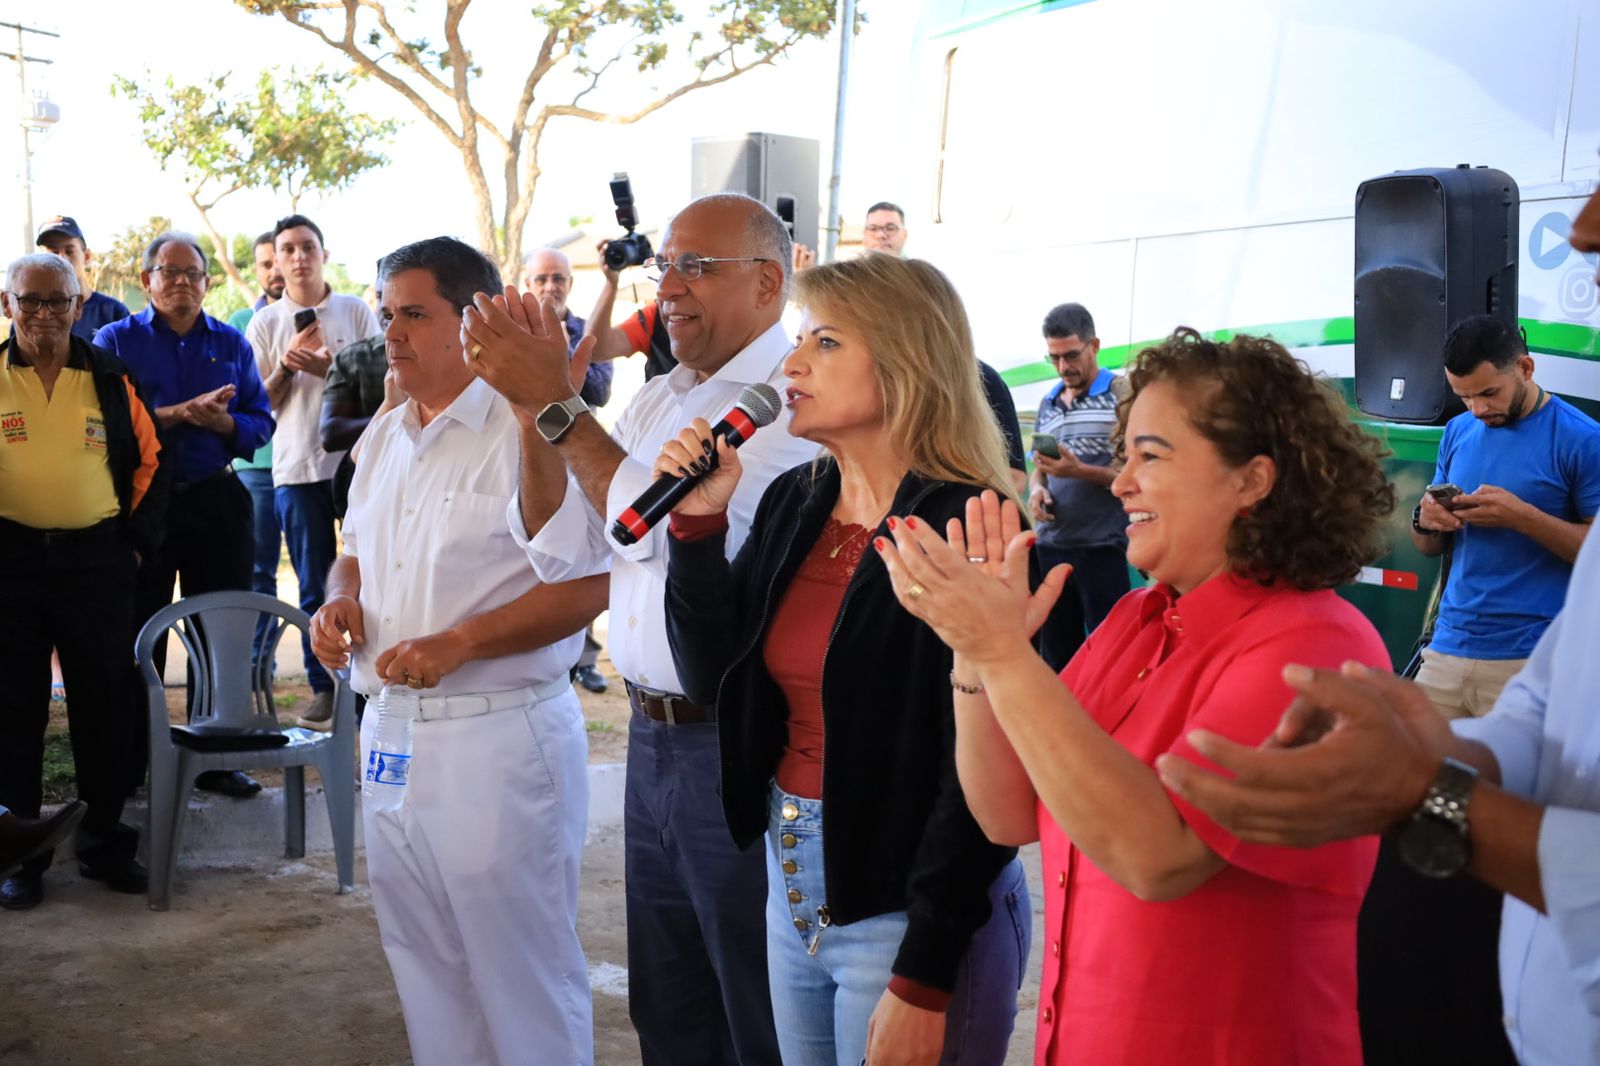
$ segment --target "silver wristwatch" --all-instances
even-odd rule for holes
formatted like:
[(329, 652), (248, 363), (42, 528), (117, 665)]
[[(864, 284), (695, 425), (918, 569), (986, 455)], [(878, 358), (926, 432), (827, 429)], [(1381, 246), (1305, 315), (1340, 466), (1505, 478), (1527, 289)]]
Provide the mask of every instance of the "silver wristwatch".
[(535, 425), (542, 437), (551, 444), (555, 444), (569, 431), (580, 415), (592, 409), (578, 396), (573, 396), (567, 399), (552, 403), (543, 408), (535, 418)]

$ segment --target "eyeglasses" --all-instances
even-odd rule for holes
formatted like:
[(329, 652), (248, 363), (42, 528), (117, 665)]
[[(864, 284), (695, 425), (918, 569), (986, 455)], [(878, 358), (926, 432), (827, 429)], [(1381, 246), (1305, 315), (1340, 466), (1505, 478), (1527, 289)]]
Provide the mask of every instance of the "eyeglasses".
[(694, 281), (702, 276), (706, 264), (746, 262), (772, 262), (773, 260), (763, 257), (717, 257), (703, 256), (690, 252), (685, 252), (671, 258), (657, 256), (646, 260), (643, 265), (648, 279), (659, 284), (668, 268), (676, 270), (684, 281)]
[(207, 276), (206, 271), (196, 268), (180, 268), (168, 266), (157, 266), (152, 269), (152, 273), (158, 275), (165, 281), (170, 283), (185, 280), (194, 285), (200, 284)]
[(864, 234), (871, 236), (883, 235), (884, 236), (893, 237), (902, 231), (902, 227), (897, 224), (889, 224), (881, 225), (869, 224), (864, 227)]
[(37, 314), (42, 310), (47, 310), (50, 315), (61, 315), (67, 313), (74, 305), (78, 298), (77, 296), (46, 298), (22, 295), (12, 292), (11, 295), (22, 312), (29, 314)]

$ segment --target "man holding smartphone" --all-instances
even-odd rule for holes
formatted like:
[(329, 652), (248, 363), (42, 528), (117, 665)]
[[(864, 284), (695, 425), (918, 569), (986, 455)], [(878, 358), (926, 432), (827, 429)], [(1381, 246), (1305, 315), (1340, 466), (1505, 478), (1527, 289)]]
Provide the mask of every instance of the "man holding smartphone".
[(1475, 316), (1458, 323), (1444, 344), (1447, 383), (1468, 407), (1445, 427), (1433, 486), (1421, 497), (1413, 516), (1413, 540), (1420, 552), (1435, 557), (1451, 546), (1452, 560), (1431, 644), (1424, 651), (1416, 681), (1446, 719), (1486, 715), (1508, 681), (1523, 667), (1535, 644), (1562, 607), (1575, 558), (1600, 505), (1600, 425), (1533, 382), (1534, 363), (1518, 330), (1492, 316)]
[[(343, 452), (329, 453), (322, 447), (320, 425), (324, 385), (336, 351), (382, 332), (372, 310), (357, 297), (333, 293), (322, 274), (328, 257), (320, 228), (306, 216), (292, 214), (278, 221), (273, 230), (275, 261), (286, 285), (281, 299), (259, 310), (249, 323), (247, 334), (277, 420), (272, 467), (275, 506), (300, 590), (299, 607), (311, 616), (323, 605), (325, 579), (336, 555), (333, 475)], [(299, 723), (310, 728), (326, 728), (332, 717), (333, 680), (313, 656), (308, 638), (302, 637), (303, 655), (314, 701)]]
[(1111, 443), (1120, 379), (1097, 364), (1099, 341), (1091, 314), (1081, 305), (1070, 302), (1051, 309), (1042, 324), (1048, 359), (1062, 379), (1041, 401), (1035, 426), (1029, 508), (1038, 529), (1037, 551), (1043, 571), (1062, 563), (1072, 564), (1073, 572), (1039, 634), (1041, 656), (1059, 672), (1130, 585), (1126, 559), (1126, 516), (1109, 487), (1116, 474)]

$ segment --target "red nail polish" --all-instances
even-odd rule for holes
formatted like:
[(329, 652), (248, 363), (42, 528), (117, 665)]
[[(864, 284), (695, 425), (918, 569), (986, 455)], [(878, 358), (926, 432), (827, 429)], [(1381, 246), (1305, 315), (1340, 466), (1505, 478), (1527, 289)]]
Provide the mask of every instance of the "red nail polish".
[(913, 529), (919, 528), (917, 520), (914, 516), (906, 518), (907, 527)]
[(880, 552), (884, 551), (886, 547), (886, 542), (884, 538), (879, 537), (874, 539), (873, 543), (876, 549)]
[(887, 526), (892, 531), (898, 528), (898, 519), (892, 516), (887, 519)]

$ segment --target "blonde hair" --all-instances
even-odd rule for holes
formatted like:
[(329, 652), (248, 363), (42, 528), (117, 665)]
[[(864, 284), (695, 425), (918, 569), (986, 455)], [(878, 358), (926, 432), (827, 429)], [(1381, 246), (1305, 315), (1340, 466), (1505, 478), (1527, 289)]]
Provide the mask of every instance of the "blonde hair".
[(1003, 436), (983, 390), (969, 324), (961, 299), (947, 277), (929, 262), (872, 251), (858, 257), (805, 270), (795, 276), (795, 301), (803, 307), (822, 307), (865, 338), (883, 401), (885, 426), (895, 451), (907, 459), (913, 471), (931, 478), (992, 488), (1004, 498), (1016, 499)]

